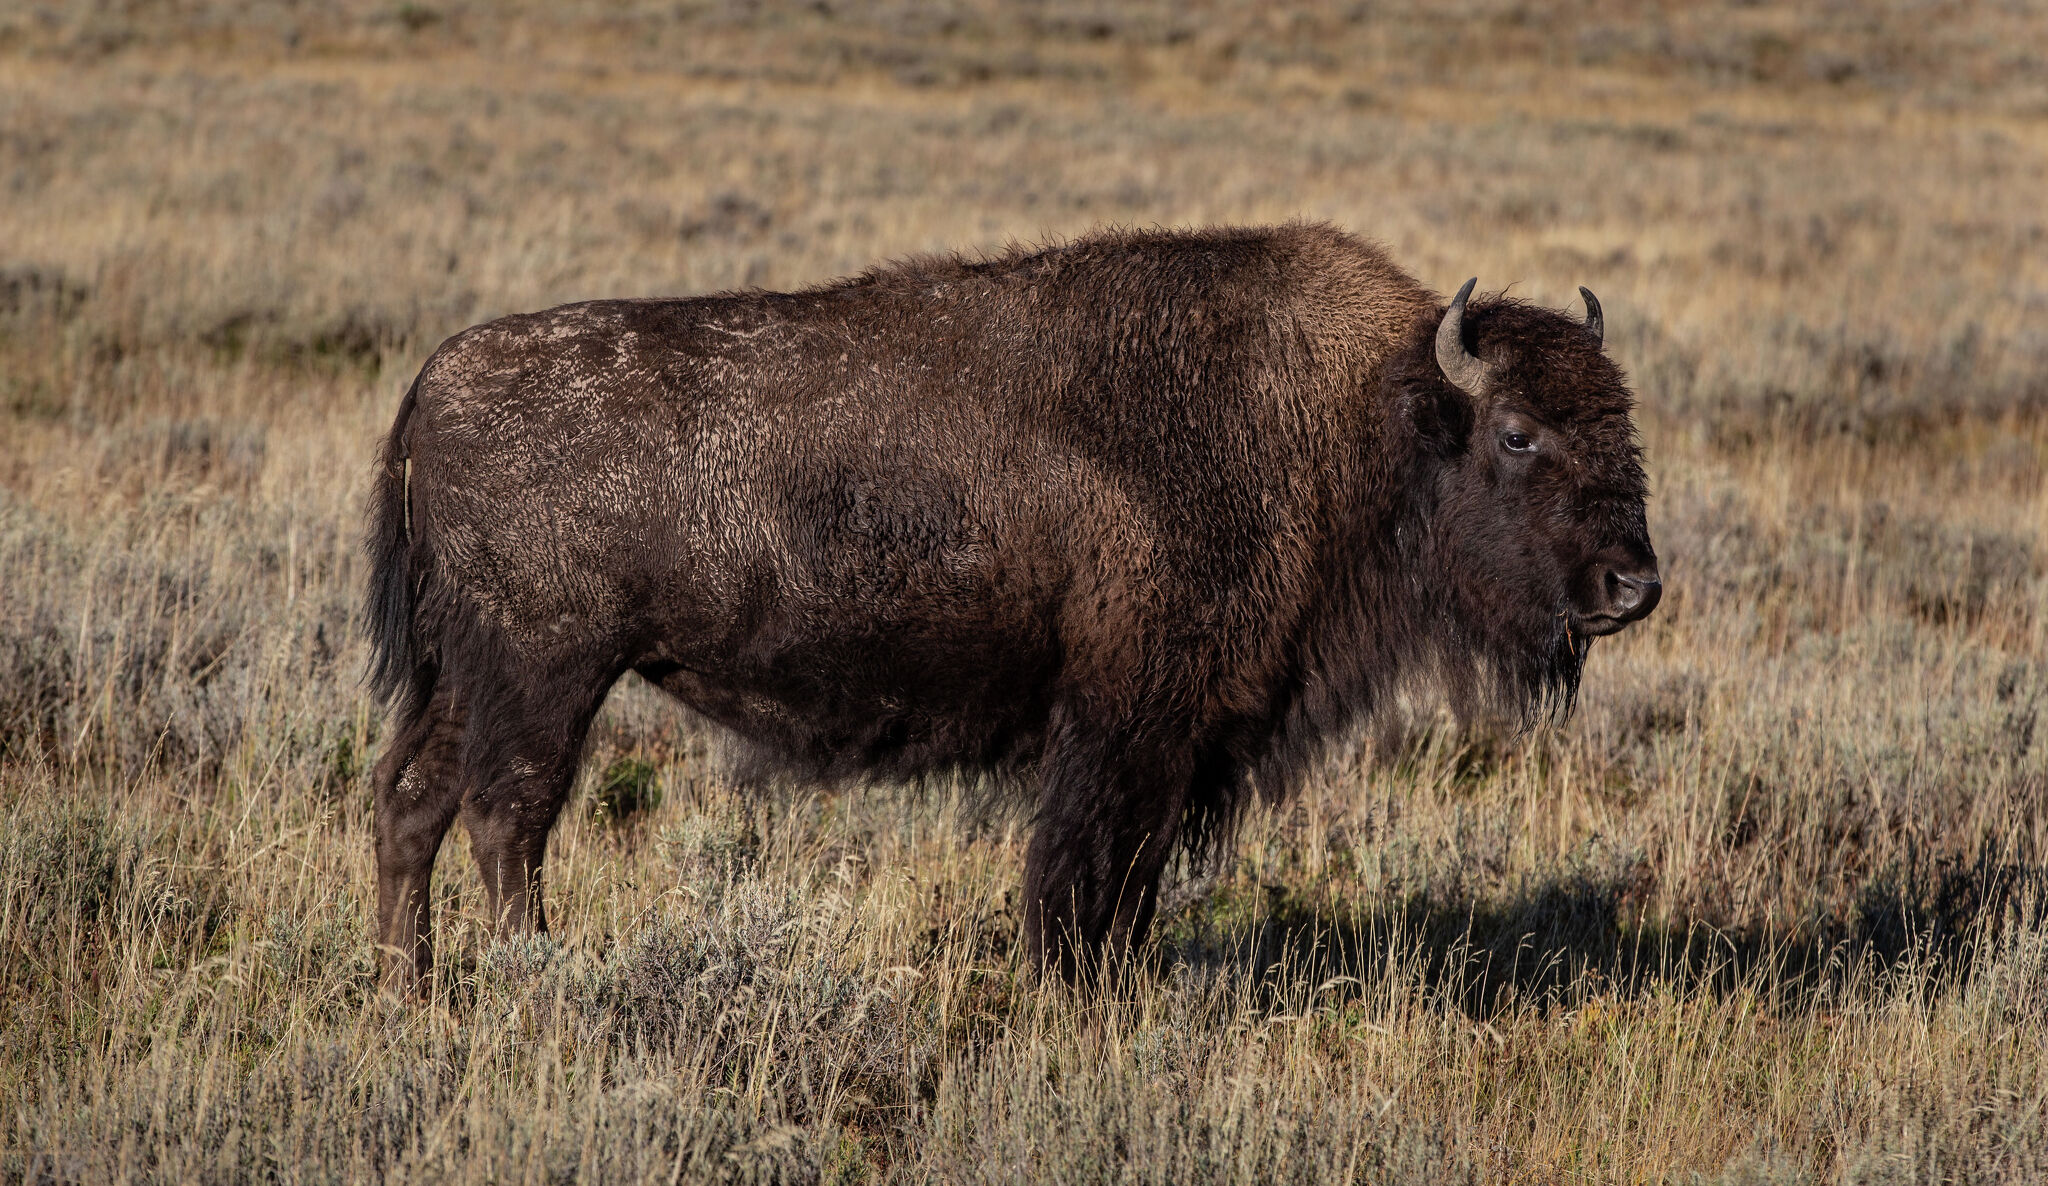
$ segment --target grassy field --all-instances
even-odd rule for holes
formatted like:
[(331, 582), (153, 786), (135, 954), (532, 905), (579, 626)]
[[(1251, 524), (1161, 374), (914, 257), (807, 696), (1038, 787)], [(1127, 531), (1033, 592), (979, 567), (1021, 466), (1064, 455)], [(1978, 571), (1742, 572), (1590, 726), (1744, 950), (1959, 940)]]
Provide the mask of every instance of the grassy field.
[[(1165, 4), (329, 5), (195, 0), (0, 11), (0, 1182), (442, 1180), (469, 1182), (2036, 1181), (2048, 1172), (2048, 359), (2048, 22), (2022, 4), (1787, 7), (1563, 2), (1271, 7)], [(441, 987), (430, 1007), (375, 996), (367, 768), (380, 743), (353, 624), (371, 451), (414, 370), (443, 335), (486, 317), (578, 298), (801, 284), (916, 251), (1049, 239), (1100, 225), (1273, 221), (1300, 215), (1370, 233), (1440, 291), (1468, 277), (1561, 307), (1586, 283), (1607, 305), (1609, 348), (1637, 381), (1667, 599), (1651, 621), (1597, 647), (1576, 718), (1519, 740), (1460, 733), (1422, 715), (1333, 760), (1288, 810), (1253, 818), (1228, 862), (1176, 871), (1152, 966), (1123, 999), (1086, 1001), (1022, 975), (1016, 895), (1028, 818), (976, 810), (958, 786), (749, 794), (721, 775), (717, 740), (642, 685), (616, 692), (549, 858), (551, 939), (492, 946), (466, 844), (443, 853)]]

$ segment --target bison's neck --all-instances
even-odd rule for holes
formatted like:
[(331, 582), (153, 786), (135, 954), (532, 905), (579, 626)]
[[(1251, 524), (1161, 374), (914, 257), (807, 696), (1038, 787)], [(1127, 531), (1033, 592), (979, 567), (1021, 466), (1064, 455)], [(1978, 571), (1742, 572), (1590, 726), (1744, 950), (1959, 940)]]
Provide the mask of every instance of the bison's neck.
[[(1349, 744), (1407, 679), (1424, 674), (1440, 653), (1446, 618), (1443, 599), (1431, 594), (1438, 577), (1430, 571), (1428, 535), (1441, 461), (1418, 439), (1403, 376), (1415, 370), (1416, 359), (1394, 358), (1372, 386), (1371, 413), (1361, 422), (1354, 470), (1346, 476), (1320, 564), (1321, 583), (1315, 611), (1305, 619), (1294, 646), (1298, 661), (1284, 709), (1254, 771), (1263, 798), (1279, 800), (1334, 748)], [(1405, 342), (1403, 354), (1428, 351), (1426, 339)]]

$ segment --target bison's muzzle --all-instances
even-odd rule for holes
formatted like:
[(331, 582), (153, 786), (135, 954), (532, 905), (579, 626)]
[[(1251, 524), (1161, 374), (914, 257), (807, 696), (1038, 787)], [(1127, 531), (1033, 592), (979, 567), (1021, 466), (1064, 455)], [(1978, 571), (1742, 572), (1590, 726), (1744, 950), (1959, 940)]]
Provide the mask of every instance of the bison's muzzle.
[(1595, 593), (1574, 612), (1574, 630), (1590, 636), (1608, 636), (1649, 616), (1662, 598), (1662, 581), (1655, 561), (1636, 558), (1624, 558), (1615, 560), (1597, 560), (1587, 583)]

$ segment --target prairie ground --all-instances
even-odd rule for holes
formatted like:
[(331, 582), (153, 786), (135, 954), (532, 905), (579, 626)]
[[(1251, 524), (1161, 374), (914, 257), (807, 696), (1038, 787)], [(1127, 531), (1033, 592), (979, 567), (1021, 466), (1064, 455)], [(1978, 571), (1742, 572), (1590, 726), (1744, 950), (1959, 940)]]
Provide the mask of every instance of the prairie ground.
[[(2048, 1161), (2048, 221), (2048, 22), (2026, 4), (1763, 6), (1569, 2), (1267, 6), (1069, 3), (337, 5), (196, 1), (0, 10), (0, 1181), (2040, 1181)], [(1288, 809), (1253, 817), (1228, 861), (1177, 871), (1151, 962), (1127, 993), (1089, 1001), (1023, 975), (1015, 898), (1028, 822), (950, 786), (744, 792), (721, 772), (718, 740), (642, 685), (615, 692), (548, 860), (552, 938), (492, 945), (466, 845), (451, 839), (437, 883), (444, 943), (432, 1005), (393, 1005), (374, 993), (367, 767), (380, 742), (353, 623), (370, 456), (414, 370), (443, 335), (489, 316), (587, 297), (802, 285), (907, 253), (1053, 239), (1106, 223), (1181, 225), (1324, 218), (1373, 236), (1439, 291), (1468, 277), (1561, 307), (1585, 283), (1606, 302), (1610, 349), (1637, 382), (1667, 599), (1655, 618), (1597, 647), (1576, 717), (1520, 738), (1464, 732), (1425, 715), (1334, 757)]]

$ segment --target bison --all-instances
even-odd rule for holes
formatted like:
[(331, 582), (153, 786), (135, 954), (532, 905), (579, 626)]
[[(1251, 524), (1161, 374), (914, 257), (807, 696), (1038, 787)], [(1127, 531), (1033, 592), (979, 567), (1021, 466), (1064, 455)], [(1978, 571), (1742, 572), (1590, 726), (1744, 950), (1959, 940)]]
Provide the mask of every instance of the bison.
[(958, 771), (1037, 789), (1025, 874), (1025, 939), (1035, 964), (1072, 977), (1128, 951), (1148, 931), (1162, 869), (1177, 845), (1210, 846), (1254, 796), (1277, 801), (1322, 751), (1421, 671), (1531, 718), (1568, 710), (1591, 642), (1649, 614), (1661, 595), (1628, 384), (1602, 348), (1601, 307), (1587, 290), (1584, 321), (1507, 298), (1440, 301), (1373, 244), (1323, 224), (1102, 233), (1040, 250), (911, 259), (807, 290), (580, 303), (474, 326), (440, 345), (409, 388), (382, 449), (369, 542), (373, 687), (395, 710), (393, 737), (374, 774), (379, 939), (390, 984), (412, 984), (430, 962), (429, 875), (446, 829), (463, 819), (500, 933), (544, 929), (540, 879), (547, 836), (575, 780), (587, 727), (616, 679), (632, 670), (796, 776), (856, 782)]

